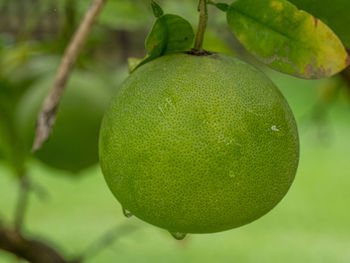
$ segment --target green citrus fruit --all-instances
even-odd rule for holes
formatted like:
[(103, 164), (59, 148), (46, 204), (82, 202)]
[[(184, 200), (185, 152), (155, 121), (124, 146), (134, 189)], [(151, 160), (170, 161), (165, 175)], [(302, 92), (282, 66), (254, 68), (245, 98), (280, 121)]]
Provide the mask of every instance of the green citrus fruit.
[[(106, 89), (104, 83), (96, 78), (86, 73), (76, 72), (70, 80), (66, 88), (66, 91), (62, 99), (53, 132), (50, 138), (36, 154), (39, 159), (45, 163), (53, 167), (73, 172), (77, 172), (98, 162), (98, 137), (100, 125), (103, 115), (110, 98), (111, 91)], [(36, 119), (44, 98), (52, 84), (53, 79), (51, 77), (42, 80), (33, 87), (27, 91), (19, 103), (17, 114), (17, 127), (21, 132), (21, 136), (24, 140), (28, 151), (33, 143)]]
[(197, 56), (186, 54), (175, 54), (159, 58), (137, 69), (124, 83), (118, 91), (105, 115), (101, 128), (99, 147), (100, 163), (106, 180), (111, 190), (124, 208), (145, 221), (173, 232), (186, 233), (206, 233), (222, 231), (246, 224), (262, 216), (273, 208), (285, 195), (292, 183), (297, 169), (299, 154), (299, 148), (297, 128), (292, 112), (282, 95), (272, 82), (260, 71), (236, 58), (226, 55)]
[(329, 26), (330, 26), (343, 42), (346, 48), (350, 48), (350, 32), (349, 28), (350, 22), (350, 14), (349, 16), (350, 8), (350, 0), (331, 0), (333, 1), (325, 0), (290, 0), (291, 3), (295, 4), (298, 8), (306, 11), (320, 19)]

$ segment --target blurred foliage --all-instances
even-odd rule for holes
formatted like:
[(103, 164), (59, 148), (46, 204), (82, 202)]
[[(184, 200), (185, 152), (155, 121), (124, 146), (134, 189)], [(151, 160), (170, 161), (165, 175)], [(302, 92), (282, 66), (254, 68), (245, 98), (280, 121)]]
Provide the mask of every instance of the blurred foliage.
[[(34, 156), (46, 164), (58, 169), (71, 171), (73, 173), (77, 173), (97, 163), (98, 159), (98, 137), (100, 124), (110, 98), (114, 92), (108, 86), (102, 79), (93, 74), (88, 73), (84, 71), (75, 70), (71, 76), (67, 84), (66, 89), (61, 101), (54, 129), (51, 137)], [(29, 152), (32, 145), (35, 131), (34, 129), (38, 111), (40, 110), (42, 102), (54, 78), (53, 72), (36, 82), (23, 96), (18, 104), (15, 116), (15, 127), (24, 143), (24, 151)]]
[[(286, 96), (301, 125), (301, 135), (306, 146), (301, 148), (306, 159), (301, 165), (301, 173), (287, 204), (281, 206), (270, 215), (269, 219), (257, 222), (255, 227), (246, 227), (231, 233), (197, 237), (195, 243), (180, 243), (174, 248), (167, 235), (157, 234), (154, 242), (150, 242), (150, 233), (154, 235), (154, 228), (148, 226), (141, 236), (134, 236), (124, 242), (127, 249), (116, 255), (115, 249), (109, 251), (104, 259), (96, 262), (111, 262), (117, 258), (131, 262), (163, 262), (167, 260), (174, 262), (207, 262), (215, 260), (230, 262), (235, 258), (240, 262), (271, 262), (270, 254), (279, 262), (349, 262), (348, 246), (349, 242), (348, 236), (343, 238), (344, 249), (338, 244), (347, 225), (349, 215), (343, 211), (348, 198), (345, 187), (349, 177), (342, 167), (347, 164), (349, 133), (348, 121), (350, 89), (339, 76), (323, 81), (311, 82), (283, 76), (265, 69)], [(51, 77), (57, 66), (65, 48), (91, 1), (85, 0), (0, 0), (0, 163), (7, 159), (7, 163), (15, 173), (22, 174), (21, 144), (13, 122), (15, 109), (23, 94), (32, 87)], [(54, 197), (51, 205), (36, 203), (29, 219), (32, 230), (47, 234), (53, 234), (69, 253), (74, 253), (85, 245), (87, 234), (92, 241), (107, 225), (114, 225), (120, 209), (106, 188), (101, 175), (94, 170), (86, 173), (95, 176), (81, 179), (79, 186), (69, 180), (47, 176), (47, 174), (65, 174), (39, 166), (33, 173), (38, 179), (52, 188)], [(87, 41), (76, 65), (77, 73), (73, 78), (83, 78), (87, 75), (99, 80), (113, 93), (127, 76), (127, 58), (132, 57), (145, 57), (144, 41), (154, 22), (148, 0), (108, 0), (98, 21)], [(228, 28), (225, 15), (215, 8), (209, 6), (209, 25), (204, 44), (205, 49), (240, 56), (260, 67), (262, 66), (249, 56), (233, 37)], [(158, 0), (165, 12), (180, 15), (189, 21), (196, 30), (198, 19), (197, 0)], [(13, 182), (3, 174), (11, 174), (0, 164), (0, 191), (1, 215), (4, 211), (10, 218), (15, 193)], [(319, 143), (318, 131), (327, 127), (327, 134), (331, 133), (334, 124), (339, 129), (334, 137), (336, 142), (328, 156), (324, 150), (315, 149), (312, 138)], [(311, 243), (314, 254), (294, 253), (307, 248)], [(0, 253), (0, 262), (18, 262), (18, 258), (8, 259)], [(226, 253), (210, 256), (212, 249)], [(321, 255), (329, 256), (333, 261), (324, 260)], [(263, 258), (259, 255), (267, 251), (271, 253)], [(258, 253), (250, 253), (253, 247), (258, 249)], [(330, 173), (338, 180), (329, 180)], [(328, 237), (326, 227), (332, 228)], [(219, 1), (231, 4), (232, 0)], [(167, 249), (158, 251), (154, 247)], [(212, 246), (218, 243), (226, 246)], [(232, 247), (239, 248), (232, 253)], [(294, 232), (301, 227), (302, 232)], [(216, 242), (221, 236), (222, 242)], [(330, 217), (333, 212), (337, 217)], [(314, 183), (321, 180), (320, 184)]]
[[(118, 30), (134, 31), (145, 28), (151, 23), (152, 19), (151, 13), (149, 11), (149, 5), (148, 1), (140, 0), (129, 1), (119, 0), (106, 1), (107, 2), (99, 18), (99, 23), (105, 26)], [(85, 10), (90, 3), (87, 1), (80, 1), (83, 10)]]
[[(17, 133), (13, 127), (13, 113), (22, 95), (32, 86), (51, 75), (57, 68), (61, 57), (66, 46), (91, 2), (90, 1), (52, 0), (0, 0), (0, 116), (2, 139), (0, 156), (7, 156), (14, 167), (20, 167), (20, 147), (15, 145), (20, 145)], [(76, 69), (102, 81), (103, 85), (110, 87), (112, 92), (116, 89), (127, 75), (127, 62), (129, 57), (143, 57), (147, 54), (144, 45), (145, 39), (155, 21), (149, 2), (144, 0), (108, 0), (103, 10), (77, 61)], [(226, 21), (225, 15), (219, 10), (210, 6), (210, 16), (208, 29), (205, 37), (204, 48), (211, 51), (240, 56), (260, 67), (262, 66), (245, 52), (231, 34)], [(165, 13), (180, 15), (189, 21), (195, 30), (198, 22), (197, 0), (158, 0)], [(320, 87), (319, 104), (326, 108), (339, 99), (348, 100), (350, 92), (347, 84), (338, 85), (340, 77), (329, 79), (326, 84), (327, 88)], [(318, 111), (323, 113), (309, 115), (310, 122), (319, 122), (318, 115), (323, 116), (325, 111)], [(339, 92), (334, 92), (334, 85)]]

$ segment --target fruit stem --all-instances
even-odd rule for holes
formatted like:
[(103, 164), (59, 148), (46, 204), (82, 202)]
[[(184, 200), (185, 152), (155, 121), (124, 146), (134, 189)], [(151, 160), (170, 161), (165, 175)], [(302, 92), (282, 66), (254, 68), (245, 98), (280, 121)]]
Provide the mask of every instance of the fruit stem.
[(199, 4), (198, 9), (200, 15), (199, 16), (199, 21), (198, 28), (196, 36), (195, 43), (193, 50), (194, 51), (197, 53), (199, 53), (203, 52), (203, 48), (202, 47), (205, 33), (207, 25), (208, 19), (208, 13), (207, 4), (207, 0), (199, 0)]

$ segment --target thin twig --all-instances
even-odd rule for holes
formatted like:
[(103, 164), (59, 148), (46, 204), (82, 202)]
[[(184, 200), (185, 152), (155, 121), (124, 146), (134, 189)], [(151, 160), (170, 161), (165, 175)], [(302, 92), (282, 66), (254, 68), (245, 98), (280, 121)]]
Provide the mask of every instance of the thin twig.
[(60, 67), (57, 72), (53, 85), (43, 104), (42, 108), (38, 115), (36, 131), (36, 134), (32, 148), (32, 152), (34, 152), (41, 148), (42, 144), (49, 138), (53, 125), (54, 125), (59, 104), (65, 88), (66, 83), (73, 68), (79, 53), (87, 37), (91, 31), (96, 19), (101, 11), (102, 7), (106, 0), (94, 0), (94, 1), (86, 13), (85, 16), (67, 48), (63, 57)]
[(17, 204), (15, 210), (15, 221), (14, 219), (15, 230), (19, 233), (23, 224), (28, 205), (30, 188), (30, 183), (27, 175), (25, 174), (19, 178), (19, 192)]
[(26, 173), (20, 176), (19, 177), (19, 189), (18, 198), (15, 210), (14, 221), (15, 230), (19, 232), (20, 232), (22, 227), (25, 220), (25, 215), (26, 215), (29, 202), (29, 196), (31, 192), (37, 194), (38, 198), (42, 199), (43, 200), (49, 197), (49, 195), (45, 188), (38, 184), (33, 182), (28, 176)]
[(83, 262), (85, 258), (86, 259), (92, 260), (90, 259), (96, 256), (103, 250), (110, 246), (119, 239), (123, 236), (132, 232), (136, 230), (138, 228), (134, 225), (130, 225), (128, 222), (128, 224), (124, 224), (116, 226), (109, 230), (105, 233), (98, 239), (88, 246), (84, 253), (75, 261), (79, 262)]
[(34, 182), (32, 179), (30, 182), (30, 189), (41, 201), (45, 201), (50, 198), (50, 194), (46, 188), (37, 182)]

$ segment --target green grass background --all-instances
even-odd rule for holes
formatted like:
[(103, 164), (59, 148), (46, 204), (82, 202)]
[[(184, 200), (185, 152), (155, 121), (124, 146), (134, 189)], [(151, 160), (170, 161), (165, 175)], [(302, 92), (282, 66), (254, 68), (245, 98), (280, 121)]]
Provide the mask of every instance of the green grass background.
[[(202, 235), (190, 235), (183, 241), (176, 241), (167, 232), (142, 222), (134, 217), (127, 219), (122, 215), (120, 206), (108, 189), (97, 166), (78, 176), (73, 176), (33, 163), (30, 170), (31, 177), (49, 192), (49, 198), (41, 200), (33, 193), (30, 198), (30, 204), (26, 220), (25, 229), (28, 236), (43, 239), (68, 255), (74, 256), (86, 250), (91, 243), (104, 233), (119, 225), (121, 230), (116, 234), (117, 239), (114, 243), (86, 261), (91, 263), (118, 262), (133, 262), (142, 263), (155, 262), (180, 263), (205, 262), (261, 263), (350, 263), (350, 115), (349, 102), (341, 100), (331, 105), (327, 121), (323, 126), (329, 133), (329, 139), (325, 141), (319, 140), (316, 129), (309, 120), (308, 115), (315, 102), (315, 93), (318, 85), (324, 85), (324, 81), (310, 81), (300, 80), (279, 74), (272, 74), (273, 79), (285, 95), (295, 113), (299, 126), (301, 142), (301, 160), (296, 179), (289, 193), (275, 209), (259, 220), (240, 228), (216, 234)], [(17, 193), (16, 180), (5, 167), (0, 165), (0, 218), (6, 222), (11, 222)], [(16, 258), (0, 250), (0, 263), (20, 262)], [(128, 233), (126, 227), (131, 227), (135, 230)]]

